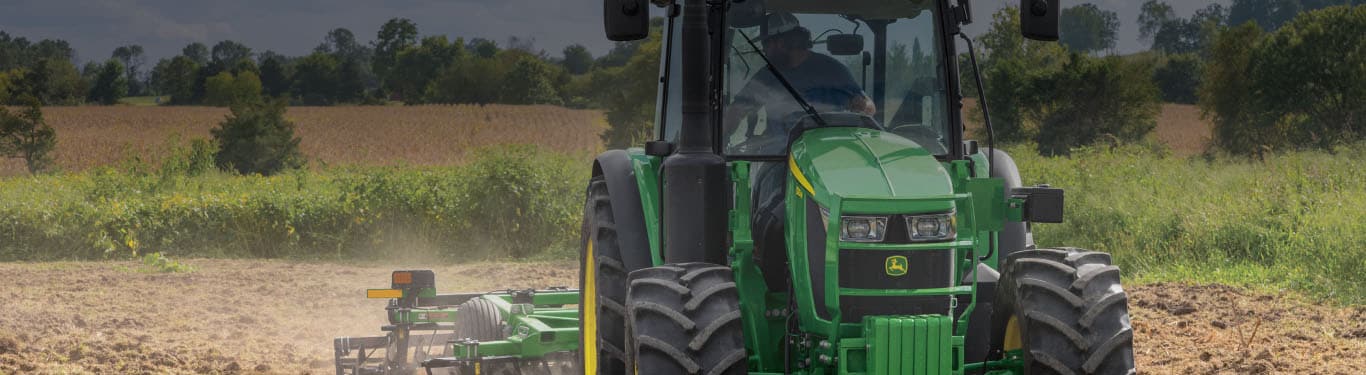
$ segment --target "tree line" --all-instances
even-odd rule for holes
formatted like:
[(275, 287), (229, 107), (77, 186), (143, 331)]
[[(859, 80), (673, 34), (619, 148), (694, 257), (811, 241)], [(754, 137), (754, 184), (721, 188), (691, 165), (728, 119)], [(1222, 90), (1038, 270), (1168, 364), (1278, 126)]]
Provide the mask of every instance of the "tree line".
[[(1007, 142), (1033, 142), (1044, 155), (1067, 154), (1071, 148), (1098, 143), (1141, 143), (1155, 127), (1162, 102), (1196, 104), (1215, 125), (1214, 149), (1233, 154), (1261, 154), (1269, 150), (1288, 150), (1315, 147), (1329, 149), (1366, 138), (1366, 54), (1366, 8), (1357, 0), (1234, 0), (1228, 7), (1214, 3), (1185, 18), (1177, 17), (1171, 6), (1160, 0), (1147, 0), (1137, 18), (1141, 39), (1150, 43), (1150, 51), (1124, 56), (1100, 56), (1096, 53), (1113, 49), (1113, 36), (1119, 25), (1116, 14), (1084, 4), (1064, 9), (1059, 44), (1028, 41), (1019, 36), (1018, 10), (1009, 7), (993, 15), (992, 28), (978, 39), (985, 50), (981, 69), (997, 140)], [(971, 69), (964, 69), (963, 82), (971, 82)]]
[(635, 55), (641, 42), (621, 43), (604, 56), (596, 57), (583, 45), (573, 44), (555, 56), (535, 48), (535, 39), (512, 37), (502, 44), (485, 38), (451, 39), (443, 35), (419, 37), (418, 25), (408, 19), (396, 18), (383, 23), (372, 42), (362, 42), (352, 31), (342, 28), (331, 30), (311, 53), (301, 56), (287, 56), (271, 51), (257, 52), (241, 42), (227, 40), (211, 45), (192, 43), (184, 47), (180, 54), (149, 63), (143, 47), (136, 45), (120, 46), (104, 61), (91, 61), (78, 69), (73, 62), (75, 53), (65, 40), (32, 41), (0, 32), (0, 104), (19, 104), (22, 97), (32, 97), (44, 105), (115, 104), (127, 96), (165, 96), (169, 105), (225, 105), (255, 97), (280, 98), (294, 105), (381, 104), (396, 100), (409, 104), (459, 104), (470, 103), (543, 104), (589, 107), (598, 106), (601, 98), (589, 90), (593, 72), (623, 66)]

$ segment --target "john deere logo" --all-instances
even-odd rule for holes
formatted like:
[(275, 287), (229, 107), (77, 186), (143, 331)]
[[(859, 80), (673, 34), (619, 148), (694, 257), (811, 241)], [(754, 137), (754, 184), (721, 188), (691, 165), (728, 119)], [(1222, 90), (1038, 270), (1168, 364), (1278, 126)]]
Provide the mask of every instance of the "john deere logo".
[(898, 255), (886, 258), (885, 263), (885, 271), (888, 276), (900, 276), (905, 275), (908, 271), (908, 261), (906, 257)]

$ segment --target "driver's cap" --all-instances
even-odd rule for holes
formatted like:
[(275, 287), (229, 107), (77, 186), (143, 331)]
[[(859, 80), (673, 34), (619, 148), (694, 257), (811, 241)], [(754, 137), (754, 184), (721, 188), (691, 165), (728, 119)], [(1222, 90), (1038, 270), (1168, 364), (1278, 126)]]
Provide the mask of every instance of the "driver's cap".
[(767, 15), (767, 34), (759, 39), (761, 40), (769, 38), (791, 31), (796, 30), (800, 25), (799, 21), (793, 14), (785, 12), (775, 12)]

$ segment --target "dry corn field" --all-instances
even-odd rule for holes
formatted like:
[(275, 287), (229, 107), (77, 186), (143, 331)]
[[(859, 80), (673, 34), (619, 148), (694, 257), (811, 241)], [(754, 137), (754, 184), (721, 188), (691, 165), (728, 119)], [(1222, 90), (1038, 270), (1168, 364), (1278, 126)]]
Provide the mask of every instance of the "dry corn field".
[[(460, 162), (468, 151), (481, 146), (512, 143), (533, 143), (562, 153), (591, 154), (602, 149), (599, 133), (607, 126), (601, 111), (575, 110), (552, 106), (473, 105), (443, 106), (290, 107), (285, 117), (296, 124), (303, 153), (316, 165), (447, 165)], [(135, 155), (146, 161), (155, 162), (174, 138), (183, 145), (193, 138), (210, 138), (209, 132), (230, 113), (226, 108), (204, 107), (50, 107), (43, 109), (46, 120), (57, 132), (58, 144), (53, 154), (58, 168), (67, 171), (78, 171), (96, 166), (114, 164)], [(0, 175), (25, 174), (22, 163), (12, 159), (0, 166)]]
[[(458, 163), (470, 149), (493, 144), (531, 143), (569, 154), (591, 154), (603, 148), (598, 134), (607, 126), (601, 111), (568, 109), (554, 106), (470, 105), (422, 106), (291, 107), (285, 116), (297, 125), (303, 151), (315, 165), (448, 165)], [(154, 164), (173, 142), (184, 144), (194, 138), (209, 138), (209, 133), (228, 113), (227, 108), (114, 106), (110, 107), (49, 107), (44, 109), (46, 120), (57, 130), (58, 142), (54, 155), (57, 167), (65, 171), (78, 171), (97, 166), (114, 164), (134, 156)], [(1164, 104), (1154, 136), (1179, 156), (1191, 156), (1205, 151), (1212, 135), (1212, 125), (1201, 117), (1198, 108), (1190, 105)], [(0, 177), (26, 174), (21, 160), (0, 160)], [(968, 114), (976, 105), (974, 100), (966, 99), (964, 110), (970, 133), (982, 126)]]

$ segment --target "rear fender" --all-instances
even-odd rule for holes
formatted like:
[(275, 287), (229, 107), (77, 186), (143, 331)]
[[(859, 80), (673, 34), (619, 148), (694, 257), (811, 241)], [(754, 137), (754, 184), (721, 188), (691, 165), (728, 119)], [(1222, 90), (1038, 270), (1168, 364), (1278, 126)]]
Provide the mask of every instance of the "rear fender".
[(595, 160), (592, 174), (603, 176), (607, 185), (609, 196), (611, 200), (622, 260), (628, 271), (653, 266), (650, 243), (646, 227), (641, 195), (630, 155), (626, 150), (610, 150), (599, 155)]

